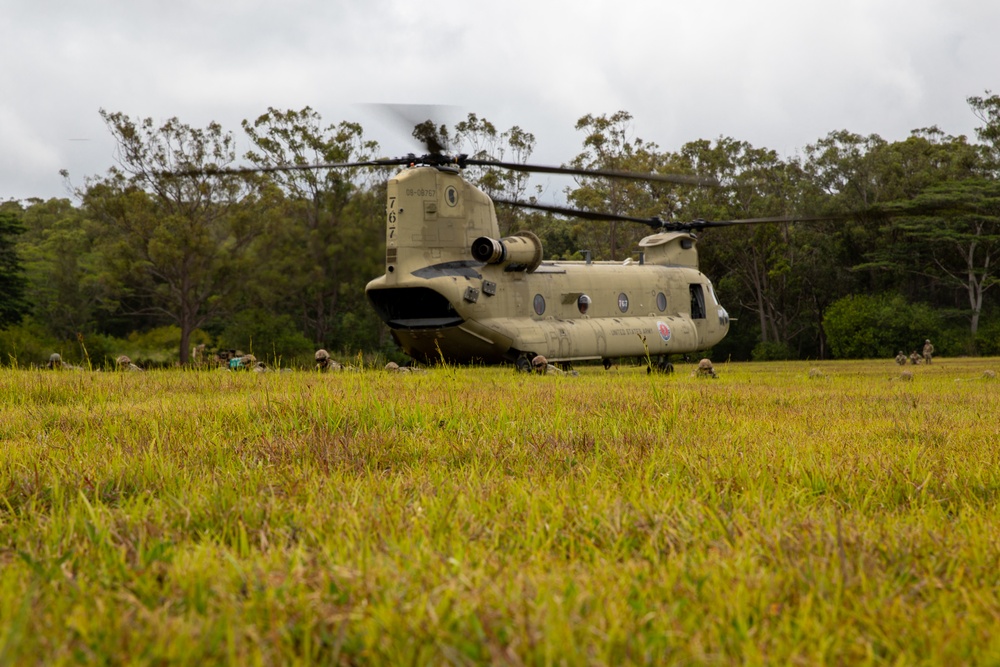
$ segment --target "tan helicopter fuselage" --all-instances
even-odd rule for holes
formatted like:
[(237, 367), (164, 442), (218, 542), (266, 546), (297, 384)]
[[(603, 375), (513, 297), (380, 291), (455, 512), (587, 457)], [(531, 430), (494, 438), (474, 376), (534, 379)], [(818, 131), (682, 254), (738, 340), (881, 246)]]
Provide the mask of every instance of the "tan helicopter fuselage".
[(365, 293), (406, 354), (422, 360), (491, 364), (543, 355), (552, 363), (689, 353), (710, 348), (725, 338), (730, 318), (717, 299), (709, 279), (699, 271), (694, 236), (688, 232), (663, 232), (642, 239), (640, 259), (622, 262), (543, 261), (541, 242), (528, 231), (501, 239), (492, 201), (479, 189), (465, 181), (455, 169), (421, 166), (405, 169), (388, 182), (386, 217), (386, 274), (368, 283)]

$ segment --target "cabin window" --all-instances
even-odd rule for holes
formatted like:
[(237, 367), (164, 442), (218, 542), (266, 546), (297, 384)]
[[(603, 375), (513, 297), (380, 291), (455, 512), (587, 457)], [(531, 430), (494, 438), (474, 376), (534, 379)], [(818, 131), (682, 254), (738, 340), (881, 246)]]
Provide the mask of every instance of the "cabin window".
[(584, 294), (579, 297), (577, 301), (578, 310), (581, 314), (585, 314), (588, 312), (591, 302), (590, 297)]
[(629, 300), (628, 296), (624, 293), (620, 293), (618, 296), (618, 304), (619, 310), (623, 313), (627, 312), (629, 305)]
[(660, 312), (664, 312), (667, 307), (667, 298), (663, 292), (659, 292), (656, 297), (656, 301), (657, 307)]
[(544, 314), (545, 310), (545, 301), (544, 297), (540, 294), (536, 294), (533, 301), (533, 305), (535, 313), (540, 316)]
[(691, 315), (692, 319), (703, 319), (706, 317), (704, 292), (702, 284), (690, 284), (691, 310)]

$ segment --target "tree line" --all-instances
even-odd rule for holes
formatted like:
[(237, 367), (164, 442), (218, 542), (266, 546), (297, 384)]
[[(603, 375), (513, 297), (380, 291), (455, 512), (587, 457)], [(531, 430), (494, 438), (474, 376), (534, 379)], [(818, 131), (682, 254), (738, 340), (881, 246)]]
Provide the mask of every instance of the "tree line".
[[(381, 155), (381, 147), (355, 122), (326, 123), (315, 110), (270, 110), (241, 127), (252, 148), (239, 156), (233, 134), (215, 123), (196, 129), (174, 118), (160, 124), (104, 110), (99, 113), (117, 145), (115, 166), (73, 188), (74, 198), (0, 202), (0, 350), (4, 363), (20, 363), (57, 349), (69, 357), (100, 359), (125, 346), (151, 363), (187, 363), (193, 345), (255, 351), (256, 356), (303, 361), (319, 346), (346, 357), (362, 354), (398, 357), (388, 332), (365, 301), (364, 284), (384, 272), (384, 196), (390, 168), (273, 171), (273, 166), (366, 161)], [(629, 112), (579, 118), (582, 148), (568, 164), (575, 167), (714, 176), (718, 188), (578, 176), (561, 194), (572, 206), (606, 213), (686, 219), (731, 220), (766, 217), (826, 217), (821, 220), (708, 229), (699, 236), (701, 267), (736, 320), (714, 357), (740, 359), (888, 357), (931, 336), (940, 354), (1000, 354), (1000, 310), (987, 297), (996, 281), (1000, 233), (1000, 96), (987, 93), (966, 100), (981, 124), (973, 141), (929, 126), (899, 141), (835, 130), (790, 158), (730, 137), (691, 141), (672, 153), (636, 136)], [(587, 221), (497, 205), (502, 233), (530, 229), (541, 238), (548, 259), (626, 259), (649, 229), (625, 223)], [(423, 123), (413, 134), (437, 141), (454, 153), (529, 163), (536, 137), (518, 126), (502, 131), (474, 113), (452, 127)], [(522, 171), (469, 167), (464, 175), (492, 197), (532, 201), (543, 194)]]

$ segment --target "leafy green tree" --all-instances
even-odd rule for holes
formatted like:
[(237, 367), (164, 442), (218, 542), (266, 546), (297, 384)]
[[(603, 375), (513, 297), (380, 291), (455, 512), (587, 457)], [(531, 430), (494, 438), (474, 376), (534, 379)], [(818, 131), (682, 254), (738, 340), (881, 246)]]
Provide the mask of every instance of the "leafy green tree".
[(891, 203), (882, 208), (904, 235), (919, 241), (919, 250), (908, 258), (901, 258), (896, 261), (911, 267), (908, 271), (928, 277), (964, 294), (967, 299), (971, 338), (976, 338), (986, 292), (998, 283), (997, 266), (1000, 261), (1000, 182), (980, 179), (968, 179), (941, 183), (930, 187), (912, 198)]
[[(705, 234), (706, 243), (702, 244), (706, 270), (718, 276), (724, 295), (732, 289), (742, 308), (752, 312), (759, 328), (761, 344), (779, 343), (787, 345), (814, 320), (808, 313), (815, 303), (804, 291), (799, 267), (813, 259), (812, 253), (802, 252), (802, 244), (798, 242), (799, 229), (788, 223), (775, 224), (741, 225), (714, 230)], [(698, 141), (686, 144), (681, 151), (684, 161), (701, 174), (715, 177), (722, 184), (719, 188), (698, 193), (690, 198), (688, 207), (697, 209), (699, 218), (737, 220), (752, 218), (792, 216), (803, 213), (804, 174), (797, 163), (784, 161), (772, 150), (755, 148), (749, 143), (721, 137), (717, 142)]]
[[(584, 169), (600, 169), (649, 173), (667, 170), (666, 159), (655, 144), (633, 137), (632, 115), (625, 111), (619, 111), (609, 116), (586, 115), (577, 121), (576, 129), (585, 133), (583, 144), (584, 150), (569, 163), (572, 167)], [(671, 201), (669, 195), (675, 187), (670, 184), (596, 177), (577, 177), (577, 188), (567, 189), (567, 198), (571, 204), (582, 209), (618, 215), (651, 216), (663, 213), (663, 203)], [(588, 245), (595, 258), (604, 257), (615, 261), (632, 249), (650, 230), (640, 225), (610, 221), (577, 225), (577, 235), (580, 241)]]
[[(261, 280), (255, 290), (255, 303), (267, 305), (274, 312), (288, 314), (300, 323), (300, 328), (317, 345), (338, 347), (343, 314), (354, 308), (367, 308), (363, 301), (364, 283), (377, 275), (384, 256), (384, 231), (381, 214), (384, 209), (384, 197), (376, 209), (360, 194), (373, 187), (384, 193), (381, 184), (388, 174), (383, 170), (306, 169), (269, 172), (284, 194), (280, 224), (270, 227), (257, 245)], [(279, 111), (272, 108), (252, 122), (244, 121), (242, 126), (256, 148), (245, 156), (260, 168), (269, 169), (279, 165), (307, 166), (312, 164), (366, 161), (379, 149), (376, 142), (365, 139), (362, 126), (347, 121), (325, 127), (320, 114), (307, 107), (299, 111)]]
[[(906, 140), (890, 143), (875, 135), (865, 137), (845, 131), (835, 132), (806, 149), (806, 160), (803, 167), (809, 183), (827, 196), (829, 207), (823, 210), (852, 214), (837, 223), (817, 225), (817, 229), (829, 235), (817, 238), (818, 246), (826, 249), (806, 266), (819, 282), (828, 286), (826, 294), (815, 291), (819, 313), (832, 300), (849, 293), (899, 292), (911, 300), (942, 304), (939, 276), (916, 267), (925, 265), (931, 248), (925, 240), (907, 232), (881, 212), (892, 201), (906, 202), (937, 182), (969, 178), (979, 171), (981, 163), (977, 150), (962, 137), (950, 137), (934, 126), (914, 131)], [(826, 270), (817, 270), (825, 261)]]
[(972, 96), (966, 99), (974, 114), (985, 124), (981, 127), (976, 129), (977, 136), (983, 144), (983, 148), (993, 175), (1000, 169), (1000, 95), (993, 94), (988, 89), (984, 96)]
[(95, 225), (87, 220), (85, 211), (75, 206), (67, 199), (53, 199), (46, 201), (34, 201), (26, 208), (23, 218), (26, 231), (21, 237), (19, 245), (28, 281), (27, 294), (35, 321), (43, 325), (50, 334), (62, 340), (71, 339), (79, 333), (91, 334), (100, 326), (102, 317), (114, 312), (118, 304), (101, 280), (101, 260), (95, 250)]
[(104, 257), (104, 278), (140, 312), (154, 313), (181, 328), (180, 363), (189, 361), (191, 333), (214, 316), (231, 310), (230, 298), (240, 290), (252, 269), (251, 244), (266, 224), (269, 192), (250, 176), (220, 173), (236, 159), (233, 138), (214, 122), (204, 129), (193, 128), (174, 118), (157, 127), (151, 118), (137, 122), (120, 113), (101, 110), (101, 116), (117, 143), (118, 168), (114, 166), (104, 178), (90, 178), (81, 195), (85, 206), (103, 228), (100, 249)]
[(227, 319), (226, 325), (218, 337), (218, 343), (221, 348), (237, 349), (252, 353), (260, 360), (266, 360), (273, 365), (288, 365), (291, 360), (310, 356), (314, 349), (312, 342), (302, 334), (290, 316), (281, 314), (277, 315), (259, 308), (247, 308)]
[(26, 298), (27, 282), (21, 262), (16, 249), (16, 239), (24, 230), (17, 212), (10, 210), (10, 205), (0, 209), (0, 329), (19, 322), (29, 310), (29, 304)]
[(846, 211), (866, 210), (878, 203), (896, 196), (894, 192), (887, 193), (883, 175), (884, 170), (879, 163), (880, 150), (888, 143), (877, 134), (865, 136), (842, 130), (832, 132), (816, 143), (806, 147), (806, 172), (817, 186), (829, 194), (839, 196), (842, 201), (842, 209)]
[(830, 133), (816, 143), (806, 146), (804, 153), (803, 169), (810, 186), (825, 196), (828, 203), (823, 211), (849, 215), (835, 225), (818, 225), (831, 234), (829, 251), (835, 266), (843, 268), (829, 277), (826, 284), (838, 286), (840, 293), (831, 296), (835, 299), (848, 293), (863, 291), (868, 292), (895, 288), (896, 280), (873, 269), (863, 270), (858, 268), (866, 262), (866, 255), (881, 241), (878, 226), (862, 214), (886, 198), (896, 197), (894, 192), (885, 193), (886, 189), (878, 160), (878, 152), (887, 145), (886, 141), (876, 134), (866, 136), (843, 130)]
[(927, 304), (911, 304), (900, 294), (871, 295), (860, 294), (846, 296), (832, 304), (825, 314), (823, 322), (833, 354), (836, 358), (891, 358), (900, 350), (906, 351), (914, 349), (941, 328), (940, 315)]
[[(535, 147), (535, 136), (516, 125), (500, 133), (491, 122), (470, 112), (466, 119), (456, 124), (454, 128), (453, 140), (456, 145), (455, 150), (479, 159), (487, 159), (524, 164), (528, 161)], [(467, 168), (464, 175), (467, 179), (485, 192), (491, 199), (524, 200), (527, 192), (530, 176), (527, 172), (494, 167), (476, 167)], [(520, 229), (527, 215), (523, 209), (507, 206), (498, 206), (496, 210), (501, 235), (506, 235)]]

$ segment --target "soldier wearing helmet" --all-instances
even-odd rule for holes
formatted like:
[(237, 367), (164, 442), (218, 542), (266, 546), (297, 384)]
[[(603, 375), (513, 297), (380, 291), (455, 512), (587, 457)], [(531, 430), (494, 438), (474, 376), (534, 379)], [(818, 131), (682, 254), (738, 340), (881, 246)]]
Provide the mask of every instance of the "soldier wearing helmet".
[(121, 355), (116, 360), (118, 369), (126, 371), (137, 372), (142, 372), (143, 369), (134, 364), (129, 357), (125, 355)]
[(412, 366), (400, 366), (397, 362), (390, 361), (385, 366), (383, 370), (394, 373), (421, 373), (425, 372), (423, 369)]
[(542, 355), (537, 355), (531, 359), (531, 365), (534, 372), (540, 374), (546, 374), (548, 370), (548, 363), (547, 358)]
[(45, 368), (56, 370), (81, 370), (80, 367), (69, 364), (61, 359), (61, 355), (57, 353), (54, 353), (50, 356)]
[[(531, 365), (533, 372), (545, 375), (564, 375), (565, 371), (559, 369), (553, 364), (549, 363), (546, 357), (542, 355), (537, 355), (531, 359)], [(576, 371), (570, 371), (570, 375), (577, 375)]]
[(339, 363), (332, 359), (329, 354), (325, 349), (320, 349), (315, 352), (316, 368), (321, 372), (326, 372), (336, 370), (340, 370), (341, 367)]
[(707, 358), (702, 358), (699, 362), (693, 374), (697, 377), (708, 377), (714, 379), (718, 377), (714, 369), (714, 365), (712, 364), (711, 360)]

